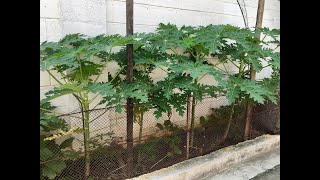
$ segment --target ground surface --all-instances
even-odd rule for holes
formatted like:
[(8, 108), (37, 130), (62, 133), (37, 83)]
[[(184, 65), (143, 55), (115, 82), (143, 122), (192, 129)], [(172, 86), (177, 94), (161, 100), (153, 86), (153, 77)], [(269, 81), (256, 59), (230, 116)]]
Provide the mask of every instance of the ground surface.
[(251, 179), (252, 180), (280, 180), (280, 165), (279, 165), (275, 167)]
[(259, 155), (244, 161), (243, 163), (239, 164), (218, 173), (213, 174), (209, 174), (205, 177), (200, 180), (276, 180), (280, 179), (280, 149), (276, 149), (276, 150)]

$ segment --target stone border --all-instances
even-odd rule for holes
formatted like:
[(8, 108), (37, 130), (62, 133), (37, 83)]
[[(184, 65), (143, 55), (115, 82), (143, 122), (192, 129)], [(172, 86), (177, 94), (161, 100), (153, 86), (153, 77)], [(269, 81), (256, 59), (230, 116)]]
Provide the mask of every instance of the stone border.
[(184, 180), (199, 179), (203, 177), (209, 173), (217, 172), (232, 166), (241, 162), (258, 154), (267, 152), (275, 149), (280, 147), (280, 135), (264, 135), (254, 139), (243, 142), (227, 147), (221, 149), (206, 155), (187, 160), (176, 164), (169, 167), (165, 168), (146, 174), (139, 176), (130, 180)]

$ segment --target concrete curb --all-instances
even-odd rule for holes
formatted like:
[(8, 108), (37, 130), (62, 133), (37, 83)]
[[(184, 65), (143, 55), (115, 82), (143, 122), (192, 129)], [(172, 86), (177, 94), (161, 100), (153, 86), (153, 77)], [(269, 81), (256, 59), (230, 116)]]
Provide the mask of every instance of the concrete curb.
[(135, 178), (130, 179), (132, 180), (188, 180), (199, 179), (207, 175), (208, 173), (217, 172), (232, 166), (241, 162), (258, 154), (265, 153), (280, 147), (280, 135), (264, 135), (251, 140), (246, 141), (238, 144), (221, 149), (206, 155), (187, 160), (171, 166), (167, 168), (160, 169), (151, 173), (145, 174)]

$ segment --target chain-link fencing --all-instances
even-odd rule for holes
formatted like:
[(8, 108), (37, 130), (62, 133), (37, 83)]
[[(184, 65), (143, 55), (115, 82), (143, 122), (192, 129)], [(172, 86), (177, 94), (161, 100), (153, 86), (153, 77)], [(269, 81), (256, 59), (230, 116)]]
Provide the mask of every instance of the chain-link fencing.
[[(183, 117), (174, 111), (165, 114), (159, 119), (155, 118), (154, 109), (149, 110), (143, 114), (143, 118), (136, 114), (133, 132), (134, 141), (133, 156), (134, 167), (132, 172), (136, 176), (154, 171), (194, 157), (203, 155), (224, 147), (243, 141), (244, 129), (245, 123), (246, 103), (240, 102), (235, 104), (233, 117), (230, 121), (230, 113), (231, 107), (224, 96), (217, 98), (205, 98), (202, 102), (198, 102), (195, 107), (194, 120), (193, 129), (191, 125), (190, 117), (187, 125), (187, 112)], [(52, 143), (47, 144), (49, 149), (57, 148), (56, 155), (50, 157), (56, 157), (45, 161), (40, 161), (40, 165), (41, 171), (56, 172), (52, 179), (86, 179), (86, 172), (90, 174), (89, 179), (126, 179), (127, 170), (126, 133), (126, 112), (119, 113), (115, 112), (115, 108), (104, 108), (90, 111), (90, 124), (89, 126), (90, 138), (89, 142), (84, 142), (84, 134), (81, 130), (83, 126), (82, 115), (81, 111), (75, 112), (60, 116), (60, 118), (66, 121), (70, 128), (78, 127), (80, 130), (55, 139)], [(251, 134), (252, 138), (268, 133), (280, 133), (280, 126), (279, 105), (268, 103), (265, 105), (256, 105), (254, 113)], [(72, 140), (62, 150), (62, 145), (68, 137)], [(88, 143), (90, 148), (85, 150), (85, 143)], [(89, 158), (85, 159), (85, 153), (89, 153)]]

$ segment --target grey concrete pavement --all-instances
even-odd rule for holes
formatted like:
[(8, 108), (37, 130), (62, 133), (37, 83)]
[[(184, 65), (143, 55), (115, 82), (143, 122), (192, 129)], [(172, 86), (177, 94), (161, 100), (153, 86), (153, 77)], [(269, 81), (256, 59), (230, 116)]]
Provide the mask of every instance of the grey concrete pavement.
[(280, 170), (280, 150), (279, 148), (263, 154), (261, 154), (246, 160), (243, 162), (225, 170), (221, 171), (217, 173), (208, 174), (207, 176), (201, 179), (202, 180), (250, 180), (248, 179), (257, 180), (276, 180), (281, 178), (279, 178)]
[(277, 165), (277, 166), (253, 178), (250, 180), (280, 180), (280, 165)]

